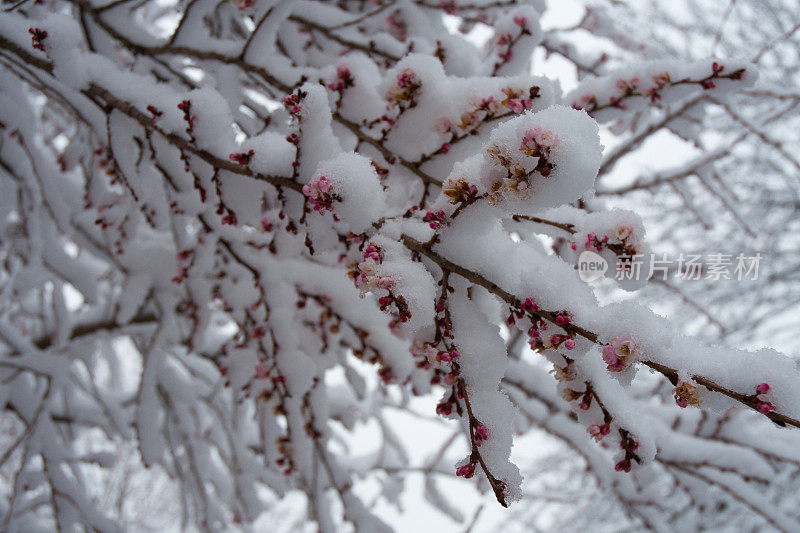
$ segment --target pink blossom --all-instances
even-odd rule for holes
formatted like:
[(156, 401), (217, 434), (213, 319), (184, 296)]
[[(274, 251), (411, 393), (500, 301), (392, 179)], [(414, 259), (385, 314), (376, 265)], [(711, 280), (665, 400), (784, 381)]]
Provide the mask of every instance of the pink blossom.
[(758, 404), (758, 411), (765, 415), (775, 410), (776, 409), (774, 405), (775, 404), (773, 404), (769, 402), (762, 402)]
[(322, 175), (303, 186), (302, 191), (312, 205), (315, 211), (323, 212), (326, 210), (333, 211), (333, 202), (336, 198), (330, 192), (333, 185), (326, 176)]
[(697, 396), (697, 387), (694, 383), (681, 380), (680, 379), (673, 390), (674, 397), (677, 405), (682, 408), (686, 408), (690, 405), (698, 406), (700, 402)]
[(414, 72), (410, 68), (406, 68), (399, 73), (396, 75), (397, 82), (398, 87), (411, 87), (419, 84), (419, 80)]
[(447, 117), (443, 117), (436, 120), (434, 125), (436, 130), (440, 133), (447, 133), (451, 128), (451, 122)]
[(757, 385), (756, 389), (756, 393), (759, 394), (764, 394), (770, 391), (770, 387), (768, 383), (764, 382)]
[(619, 224), (616, 229), (616, 236), (618, 240), (623, 241), (627, 239), (633, 234), (634, 230), (634, 226), (631, 224)]
[(595, 441), (599, 442), (602, 438), (610, 433), (610, 424), (597, 425), (599, 424), (591, 424), (587, 429), (587, 431), (592, 437)]
[(603, 359), (606, 364), (609, 371), (618, 372), (625, 370), (636, 361), (639, 351), (638, 347), (629, 336), (613, 338), (611, 342), (603, 348)]
[(507, 101), (507, 106), (515, 113), (521, 113), (525, 110), (521, 100), (516, 98), (509, 98)]

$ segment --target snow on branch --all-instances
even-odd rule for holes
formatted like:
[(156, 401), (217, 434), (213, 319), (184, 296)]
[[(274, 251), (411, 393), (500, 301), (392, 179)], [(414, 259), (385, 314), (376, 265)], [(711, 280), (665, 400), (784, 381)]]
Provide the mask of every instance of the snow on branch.
[[(0, 18), (0, 165), (2, 222), (0, 332), (3, 421), (14, 429), (2, 439), (0, 529), (121, 530), (129, 521), (127, 506), (113, 504), (98, 488), (128, 475), (130, 461), (161, 475), (178, 495), (184, 527), (218, 530), (255, 522), (299, 494), (320, 530), (389, 530), (389, 521), (363, 500), (369, 481), (380, 481), (380, 497), (397, 504), (405, 475), (424, 474), (427, 498), (447, 516), (459, 519), (458, 497), (441, 494), (432, 476), (474, 480), (504, 507), (531, 497), (512, 450), (516, 432), (541, 429), (577, 451), (630, 517), (654, 529), (668, 528), (677, 505), (700, 509), (697, 492), (713, 486), (780, 530), (798, 527), (754, 489), (780, 469), (796, 475), (798, 436), (772, 426), (800, 426), (800, 372), (790, 358), (771, 350), (752, 352), (709, 346), (676, 333), (665, 320), (633, 301), (602, 305), (574, 268), (580, 252), (592, 251), (611, 262), (648, 251), (642, 219), (629, 210), (585, 209), (603, 162), (598, 125), (628, 110), (747, 88), (757, 77), (754, 66), (733, 61), (643, 63), (583, 82), (563, 99), (556, 80), (530, 75), (534, 49), (543, 43), (541, 1), (227, 2), (167, 6), (151, 2), (69, 0), (53, 4), (15, 3)], [(451, 454), (452, 437), (425, 466), (409, 467), (407, 447), (427, 445), (426, 438), (407, 434), (392, 417), (396, 410), (459, 433), (467, 456)], [(451, 18), (491, 30), (484, 48), (447, 29)], [(352, 457), (348, 448), (362, 429), (377, 428), (376, 448)], [(716, 432), (689, 431), (690, 407), (719, 426)], [(645, 188), (680, 177), (672, 174), (637, 181), (631, 188)], [(439, 399), (422, 415), (407, 395)], [(698, 171), (717, 158), (714, 151), (691, 162)], [(662, 502), (653, 495), (661, 482), (674, 488)], [(535, 357), (504, 339), (525, 339)], [(130, 443), (128, 455), (114, 452), (119, 442)], [(558, 243), (548, 250), (540, 237)]]

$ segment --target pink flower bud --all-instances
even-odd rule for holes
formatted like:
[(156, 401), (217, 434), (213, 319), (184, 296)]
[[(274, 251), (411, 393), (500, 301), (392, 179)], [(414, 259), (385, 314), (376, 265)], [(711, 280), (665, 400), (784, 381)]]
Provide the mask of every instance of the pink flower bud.
[(618, 471), (630, 472), (631, 470), (631, 465), (630, 460), (626, 459), (619, 462), (615, 465), (615, 470)]
[(475, 463), (469, 463), (458, 468), (456, 472), (457, 476), (460, 476), (468, 479), (469, 478), (473, 477), (475, 469)]

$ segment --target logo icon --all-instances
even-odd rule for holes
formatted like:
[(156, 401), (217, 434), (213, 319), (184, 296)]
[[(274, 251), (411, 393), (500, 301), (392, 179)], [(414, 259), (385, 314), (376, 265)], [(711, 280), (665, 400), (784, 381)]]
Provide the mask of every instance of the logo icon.
[(601, 255), (587, 249), (580, 254), (577, 265), (579, 278), (583, 281), (588, 283), (603, 277), (608, 269), (608, 263)]

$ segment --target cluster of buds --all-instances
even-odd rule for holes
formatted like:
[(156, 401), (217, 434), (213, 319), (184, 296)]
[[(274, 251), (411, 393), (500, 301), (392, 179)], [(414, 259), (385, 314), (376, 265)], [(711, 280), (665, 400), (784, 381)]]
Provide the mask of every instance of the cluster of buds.
[(283, 103), (284, 105), (291, 115), (295, 116), (299, 118), (300, 114), (302, 110), (301, 104), (302, 100), (308, 95), (304, 91), (298, 90), (297, 92), (284, 96)]
[(678, 406), (685, 408), (690, 405), (697, 406), (701, 403), (698, 397), (698, 390), (696, 384), (682, 380), (680, 379), (673, 390), (674, 398)]
[(195, 139), (193, 131), (195, 117), (191, 113), (191, 100), (182, 100), (176, 107), (183, 112), (183, 119), (187, 124), (186, 132), (189, 136), (193, 143)]
[(42, 29), (32, 27), (27, 30), (31, 35), (32, 43), (32, 47), (39, 50), (44, 51), (44, 46), (43, 42), (48, 36), (48, 32)]
[(756, 391), (755, 398), (757, 403), (757, 407), (758, 411), (765, 415), (775, 410), (776, 408), (774, 404), (766, 400), (765, 396), (771, 389), (768, 383), (764, 382), (756, 386)]
[(539, 309), (539, 307), (532, 298), (526, 298), (524, 302), (520, 303), (516, 309), (512, 308), (506, 322), (509, 327), (515, 325), (517, 319), (521, 319), (527, 312), (531, 325), (527, 331), (529, 339), (529, 344), (533, 350), (540, 351), (546, 348), (541, 338), (540, 332), (547, 329), (547, 324), (545, 320), (539, 316), (535, 314)]
[(428, 211), (423, 218), (423, 221), (428, 222), (430, 227), (433, 229), (437, 229), (440, 224), (444, 222), (445, 217), (445, 213), (443, 210), (435, 211)]
[(396, 280), (392, 277), (378, 274), (378, 268), (383, 260), (383, 250), (373, 243), (368, 243), (364, 249), (362, 255), (362, 259), (349, 274), (354, 280), (356, 287), (360, 289), (363, 293), (380, 289), (389, 290), (396, 284)]
[(639, 353), (639, 347), (633, 341), (630, 336), (623, 336), (612, 339), (610, 343), (604, 347), (602, 356), (603, 360), (607, 365), (608, 370), (614, 372), (621, 372), (629, 368), (638, 359)]
[(217, 181), (217, 193), (220, 199), (220, 200), (217, 206), (216, 213), (221, 216), (221, 224), (226, 225), (237, 226), (238, 222), (237, 216), (235, 212), (230, 208), (224, 205), (222, 201), (222, 198), (218, 180)]
[(555, 320), (556, 324), (560, 326), (564, 326), (570, 324), (571, 320), (570, 315), (567, 311), (559, 311), (556, 315)]
[(454, 181), (450, 179), (442, 186), (442, 193), (449, 198), (449, 202), (454, 205), (469, 205), (475, 202), (478, 198), (478, 188), (473, 184), (468, 183), (465, 179), (461, 178)]
[(329, 90), (337, 92), (342, 92), (346, 89), (354, 85), (354, 79), (347, 65), (342, 64), (337, 67), (336, 78), (330, 83), (327, 86)]
[(520, 32), (516, 37), (508, 32), (500, 34), (496, 42), (497, 46), (502, 47), (497, 56), (504, 62), (509, 61), (513, 56), (513, 46), (522, 35), (531, 34), (527, 27), (528, 21), (527, 17), (523, 16), (516, 16), (512, 19), (516, 25), (520, 27)]
[[(410, 348), (410, 352), (417, 361), (415, 366), (428, 370), (433, 369), (438, 371), (443, 368), (442, 363), (446, 363), (450, 365), (458, 360), (460, 354), (456, 347), (449, 349), (438, 349), (431, 343), (415, 339)], [(438, 379), (435, 383), (439, 383)]]
[(412, 342), (408, 350), (416, 361), (417, 368), (423, 368), (426, 370), (430, 370), (436, 360), (436, 355), (440, 352), (428, 342), (426, 342), (416, 337)]
[(499, 35), (499, 37), (496, 42), (497, 46), (504, 48), (498, 52), (498, 56), (502, 61), (507, 61), (511, 59), (513, 55), (513, 50), (512, 50), (515, 39), (511, 33), (504, 33)]
[(453, 402), (446, 400), (448, 401), (443, 401), (437, 404), (436, 409), (436, 414), (442, 416), (449, 416), (452, 412), (453, 406)]
[(664, 72), (654, 75), (653, 75), (652, 79), (654, 86), (650, 88), (647, 92), (647, 96), (649, 96), (651, 104), (661, 100), (661, 96), (660, 91), (671, 82), (670, 76), (668, 72), (664, 71)]
[[(596, 232), (590, 232), (586, 234), (586, 240), (583, 246), (587, 249), (594, 249), (598, 252), (608, 249), (622, 258), (629, 258), (642, 252), (642, 243), (635, 238), (635, 228), (633, 224), (625, 223), (621, 223), (616, 228), (613, 236), (605, 235), (601, 237)], [(577, 251), (578, 247), (578, 242), (571, 242), (571, 249)], [(629, 268), (631, 261), (629, 260), (624, 263), (625, 268)]]
[(567, 350), (571, 350), (575, 348), (575, 344), (574, 337), (570, 334), (553, 334), (550, 339), (551, 346), (553, 349), (557, 349), (563, 345)]
[(229, 154), (229, 159), (232, 161), (244, 166), (249, 164), (255, 152), (252, 149), (247, 152), (237, 153), (233, 153)]
[(181, 284), (186, 278), (193, 261), (194, 256), (192, 250), (183, 250), (176, 253), (176, 258), (178, 265), (176, 274), (171, 281), (176, 284)]
[(533, 312), (537, 311), (539, 309), (537, 304), (533, 300), (532, 298), (526, 298), (525, 302), (518, 305), (516, 309), (511, 307), (508, 318), (506, 320), (506, 324), (510, 327), (515, 325), (517, 320), (523, 318), (526, 311)]
[(620, 441), (620, 446), (624, 451), (624, 458), (615, 465), (615, 470), (618, 471), (630, 472), (632, 465), (632, 459), (638, 462), (642, 461), (635, 452), (639, 447), (640, 445), (635, 436), (624, 430), (620, 429), (621, 440)]
[(463, 390), (461, 386), (456, 386), (458, 383), (458, 377), (456, 365), (451, 365), (451, 369), (448, 373), (438, 369), (434, 369), (434, 376), (431, 380), (431, 385), (437, 385), (443, 383), (451, 388), (451, 392), (447, 399), (440, 402), (436, 407), (436, 413), (441, 416), (448, 416), (452, 413), (454, 408), (461, 414), (461, 409), (457, 401), (463, 399)]
[(330, 180), (325, 175), (321, 175), (302, 187), (302, 192), (308, 199), (309, 203), (313, 205), (313, 210), (323, 213), (327, 210), (333, 212), (333, 200), (341, 201), (340, 197), (331, 191), (333, 186)]
[(421, 81), (415, 73), (410, 68), (406, 68), (397, 74), (396, 79), (396, 84), (386, 92), (385, 97), (390, 105), (398, 104), (402, 107), (406, 106), (410, 107), (415, 104), (414, 99), (417, 92), (421, 86)]
[(394, 305), (397, 310), (395, 314), (395, 319), (400, 321), (401, 323), (405, 323), (412, 316), (403, 295), (395, 295), (390, 289), (387, 296), (380, 297), (378, 301), (381, 311), (385, 311), (389, 306)]
[(533, 128), (526, 131), (523, 137), (519, 150), (527, 156), (538, 158), (538, 162), (536, 167), (530, 172), (538, 172), (545, 178), (549, 176), (555, 166), (549, 160), (550, 153), (553, 147), (557, 145), (559, 141), (559, 137), (549, 130), (544, 129), (538, 125)]
[[(603, 246), (607, 244), (609, 240), (608, 234), (601, 239), (598, 238), (595, 232), (589, 232), (587, 236), (585, 244), (585, 248), (588, 249), (593, 248), (600, 252), (603, 250)], [(571, 246), (573, 250), (577, 250), (577, 244), (573, 242)]]
[(551, 131), (537, 125), (524, 133), (518, 152), (512, 152), (507, 147), (495, 144), (487, 148), (488, 155), (494, 162), (507, 170), (506, 176), (492, 186), (492, 192), (502, 190), (519, 194), (526, 194), (531, 185), (530, 180), (534, 175), (539, 175), (545, 178), (549, 177), (556, 166), (551, 161), (551, 151), (559, 142), (558, 137)]
[(599, 442), (606, 436), (610, 433), (610, 422), (605, 422), (604, 424), (600, 425), (594, 423), (587, 427), (587, 431), (593, 439), (597, 442)]
[(725, 69), (724, 65), (714, 62), (711, 66), (712, 73), (707, 77), (700, 79), (684, 79), (677, 81), (672, 80), (669, 73), (665, 71), (652, 75), (652, 84), (647, 90), (641, 91), (642, 85), (638, 77), (627, 79), (619, 78), (615, 84), (617, 91), (614, 95), (610, 96), (607, 103), (599, 103), (596, 94), (588, 93), (584, 94), (576, 101), (571, 104), (574, 109), (583, 109), (590, 113), (602, 109), (609, 108), (626, 109), (625, 99), (633, 97), (647, 97), (652, 104), (662, 99), (662, 90), (677, 85), (696, 84), (701, 86), (704, 90), (711, 90), (716, 88), (716, 80), (722, 79), (741, 80), (745, 73), (745, 69), (739, 69), (728, 74), (722, 74)]
[(471, 457), (470, 462), (460, 467), (456, 470), (456, 475), (468, 479), (474, 476), (477, 460)]
[(559, 140), (557, 136), (552, 131), (544, 129), (538, 124), (535, 127), (526, 131), (523, 137), (520, 150), (527, 155), (538, 157), (549, 154), (551, 148), (558, 144)]
[[(460, 122), (457, 127), (463, 131), (463, 136), (476, 132), (483, 122), (512, 114), (519, 114), (532, 107), (534, 99), (540, 97), (540, 87), (532, 86), (527, 89), (527, 95), (524, 90), (507, 87), (502, 90), (504, 97), (499, 99), (491, 95), (471, 103), (472, 109), (463, 112), (460, 116)], [(437, 131), (444, 133), (453, 129), (449, 119), (439, 119), (436, 124)]]
[(500, 103), (518, 115), (533, 107), (533, 100), (538, 96), (539, 88), (535, 86), (530, 88), (527, 97), (523, 90), (507, 87), (500, 90), (504, 93), (505, 97)]
[[(712, 75), (707, 79), (702, 80), (701, 85), (705, 90), (709, 90), (713, 89), (717, 86), (712, 79), (716, 77), (723, 71), (724, 71), (725, 67), (716, 62), (712, 62)], [(741, 72), (736, 79), (741, 79)]]

